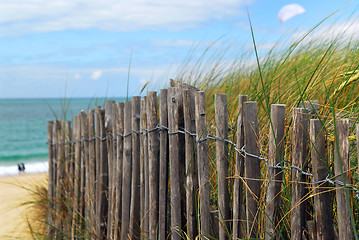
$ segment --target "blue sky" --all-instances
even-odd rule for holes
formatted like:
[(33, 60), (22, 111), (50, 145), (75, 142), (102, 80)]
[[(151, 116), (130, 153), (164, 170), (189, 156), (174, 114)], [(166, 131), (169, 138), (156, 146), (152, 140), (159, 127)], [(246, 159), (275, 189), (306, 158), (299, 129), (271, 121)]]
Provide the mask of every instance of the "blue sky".
[[(267, 0), (133, 0), (0, 0), (0, 98), (37, 98), (60, 97), (83, 97), (126, 96), (127, 79), (131, 53), (132, 59), (129, 88), (129, 95), (138, 95), (144, 83), (151, 79), (153, 83), (150, 88), (165, 84), (169, 78), (175, 77), (176, 70), (193, 47), (204, 48), (216, 41), (221, 47), (232, 43), (231, 51), (241, 52), (251, 50), (251, 36), (248, 22), (247, 8), (250, 14), (256, 39), (264, 51), (280, 39), (294, 39), (349, 2), (340, 0), (305, 0), (301, 1)], [(358, 11), (358, 1), (352, 1), (349, 5), (320, 26), (310, 37), (326, 38), (332, 32), (339, 34), (359, 32), (359, 19), (350, 15)], [(277, 16), (280, 9), (285, 5), (291, 3), (299, 3), (306, 9), (306, 13), (297, 16), (284, 23), (279, 22)]]

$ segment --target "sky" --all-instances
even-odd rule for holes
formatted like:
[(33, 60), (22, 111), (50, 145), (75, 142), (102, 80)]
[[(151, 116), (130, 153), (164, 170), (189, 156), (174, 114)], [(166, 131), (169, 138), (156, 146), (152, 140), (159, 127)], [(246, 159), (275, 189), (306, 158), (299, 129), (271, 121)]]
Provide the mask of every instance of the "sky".
[[(346, 5), (348, 5), (324, 22), (310, 37), (321, 39), (327, 37), (333, 32), (337, 34), (350, 34), (359, 31), (359, 18), (354, 17), (358, 10), (358, 1), (330, 0), (299, 0), (294, 2), (283, 0), (109, 0), (0, 0), (0, 98), (33, 98), (119, 97), (139, 95), (142, 88), (146, 82), (152, 81), (147, 90), (153, 90), (168, 83), (170, 78), (175, 78), (177, 71), (186, 58), (193, 48), (204, 49), (214, 43), (221, 46), (232, 45), (231, 50), (239, 53), (253, 50), (248, 17), (249, 13), (258, 47), (265, 52), (281, 39), (288, 41), (299, 37), (332, 13)], [(278, 19), (278, 12), (285, 4), (297, 3), (305, 8), (306, 12), (282, 23)]]

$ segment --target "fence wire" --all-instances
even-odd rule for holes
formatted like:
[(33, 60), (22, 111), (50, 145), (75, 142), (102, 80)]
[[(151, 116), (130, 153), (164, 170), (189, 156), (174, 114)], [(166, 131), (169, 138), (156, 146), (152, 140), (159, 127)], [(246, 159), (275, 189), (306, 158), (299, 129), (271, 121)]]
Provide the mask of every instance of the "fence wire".
[[(312, 178), (312, 184), (321, 184), (327, 182), (334, 186), (338, 185), (354, 191), (357, 198), (359, 199), (359, 190), (352, 185), (346, 184), (342, 181), (338, 180), (332, 180), (329, 173), (326, 178), (321, 180), (315, 181), (312, 173), (304, 171), (299, 167), (294, 165), (290, 165), (289, 167), (284, 166), (284, 163), (290, 163), (290, 161), (283, 160), (275, 165), (270, 165), (268, 159), (249, 153), (245, 151), (245, 145), (240, 148), (233, 142), (227, 139), (207, 134), (207, 136), (202, 136), (198, 137), (196, 133), (183, 128), (178, 129), (178, 130), (173, 132), (169, 132), (169, 128), (158, 123), (157, 126), (150, 129), (144, 128), (140, 131), (132, 129), (129, 133), (123, 134), (118, 132), (114, 134), (112, 133), (106, 133), (106, 137), (95, 136), (91, 138), (81, 138), (77, 140), (73, 140), (59, 143), (46, 143), (52, 146), (60, 144), (64, 145), (83, 142), (89, 142), (94, 141), (97, 139), (101, 141), (107, 141), (108, 138), (111, 137), (113, 141), (117, 141), (116, 136), (126, 138), (135, 134), (140, 135), (146, 133), (150, 133), (156, 131), (167, 131), (168, 135), (183, 134), (188, 134), (191, 136), (196, 137), (196, 142), (201, 143), (208, 140), (216, 140), (224, 142), (233, 146), (235, 150), (244, 156), (247, 156), (259, 159), (261, 161), (265, 162), (268, 169), (279, 169), (289, 171), (297, 171), (301, 174)], [(260, 155), (264, 156), (264, 154), (260, 154)]]

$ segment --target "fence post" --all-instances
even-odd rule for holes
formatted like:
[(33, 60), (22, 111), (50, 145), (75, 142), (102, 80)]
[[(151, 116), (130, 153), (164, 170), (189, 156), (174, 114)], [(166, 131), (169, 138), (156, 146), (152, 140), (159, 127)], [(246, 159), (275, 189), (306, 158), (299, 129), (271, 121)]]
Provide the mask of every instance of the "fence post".
[(181, 222), (182, 218), (181, 199), (181, 181), (180, 166), (181, 168), (180, 160), (181, 162), (179, 145), (180, 143), (179, 136), (177, 132), (179, 128), (179, 109), (182, 99), (182, 95), (177, 87), (172, 87), (168, 89), (167, 103), (168, 101), (168, 112), (169, 144), (171, 147), (169, 148), (170, 170), (171, 192), (171, 225), (172, 239), (181, 239), (180, 231), (182, 230), (182, 226)]
[[(197, 163), (197, 156), (195, 147), (196, 141), (195, 136), (191, 136), (187, 131), (185, 134), (185, 157), (186, 167), (185, 165), (186, 173), (186, 188), (187, 192), (186, 195), (187, 230), (187, 234), (190, 239), (195, 239), (198, 233), (196, 205), (197, 205), (196, 193), (198, 188)], [(184, 121), (184, 125), (185, 129), (192, 133), (195, 133), (195, 103), (195, 95), (198, 90), (189, 88), (191, 89), (183, 89), (183, 99)]]
[(96, 181), (95, 188), (96, 186), (95, 193), (96, 200), (95, 202), (96, 210), (95, 208), (95, 213), (96, 229), (95, 227), (97, 239), (98, 238), (100, 238), (101, 232), (101, 224), (100, 215), (101, 201), (100, 203), (102, 187), (100, 181), (100, 173), (101, 169), (100, 166), (101, 158), (100, 147), (101, 143), (100, 136), (100, 117), (101, 107), (99, 106), (95, 106), (95, 144), (96, 162), (95, 167), (96, 165)]
[(66, 192), (65, 179), (66, 174), (65, 169), (66, 164), (65, 153), (65, 122), (61, 120), (60, 122), (59, 120), (58, 131), (58, 140), (59, 144), (58, 151), (58, 167), (57, 165), (58, 171), (57, 179), (58, 185), (58, 191), (59, 195), (58, 196), (59, 204), (57, 210), (58, 212), (56, 218), (59, 222), (57, 225), (58, 227), (59, 232), (58, 236), (63, 236), (64, 232), (65, 216), (65, 207), (66, 209), (65, 202), (66, 198), (65, 197)]
[(132, 125), (131, 121), (132, 121), (131, 115), (132, 109), (132, 101), (126, 101), (124, 108), (124, 132), (124, 136), (123, 159), (123, 168), (122, 191), (122, 206), (121, 229), (121, 239), (128, 239), (129, 230), (130, 214), (131, 188), (132, 172), (132, 146), (131, 131)]
[(95, 233), (95, 229), (96, 225), (95, 220), (95, 191), (96, 187), (94, 186), (98, 183), (96, 183), (96, 164), (95, 145), (95, 141), (94, 139), (95, 135), (95, 131), (94, 127), (95, 123), (94, 114), (94, 109), (89, 109), (87, 116), (88, 126), (88, 133), (89, 143), (88, 150), (89, 148), (88, 159), (88, 169), (87, 174), (88, 178), (89, 194), (89, 211), (88, 209), (89, 217), (89, 228), (91, 232), (91, 233)]
[(149, 216), (148, 211), (149, 207), (149, 191), (148, 168), (148, 161), (147, 130), (146, 132), (147, 126), (147, 113), (146, 109), (147, 103), (147, 98), (145, 95), (142, 101), (141, 99), (141, 118), (140, 122), (142, 134), (140, 138), (141, 142), (140, 157), (141, 164), (140, 162), (141, 171), (140, 169), (141, 175), (141, 213), (141, 228), (143, 232), (141, 239), (147, 239), (148, 235), (148, 226)]
[[(298, 171), (292, 168), (293, 169), (292, 174), (292, 199), (291, 204), (292, 208), (291, 215), (291, 239), (303, 239), (303, 236), (306, 230), (305, 223), (306, 218), (305, 215), (306, 202), (304, 201), (305, 193), (305, 184), (306, 180), (305, 176)], [(307, 134), (309, 118), (308, 119), (307, 109), (303, 108), (295, 108), (293, 109), (292, 152), (292, 165), (300, 168), (305, 171), (307, 163)]]
[(72, 203), (69, 196), (73, 196), (72, 190), (73, 188), (71, 169), (72, 160), (71, 151), (71, 142), (70, 142), (72, 138), (71, 135), (71, 123), (70, 121), (66, 121), (65, 125), (64, 134), (64, 161), (65, 159), (64, 165), (65, 163), (64, 170), (64, 178), (65, 182), (64, 195), (65, 196), (64, 201), (65, 206), (64, 209), (64, 214), (65, 216), (63, 222), (63, 229), (64, 233), (68, 235), (71, 231), (72, 209)]
[[(265, 222), (265, 239), (275, 239), (281, 236), (277, 235), (281, 233), (276, 229), (278, 223), (281, 218), (278, 211), (281, 197), (282, 173), (282, 169), (274, 168), (269, 167), (267, 174), (268, 184), (266, 200), (266, 204), (265, 213), (266, 217)], [(284, 139), (285, 117), (285, 104), (272, 104), (271, 107), (271, 116), (269, 138), (269, 145), (268, 164), (271, 166), (275, 166), (278, 164), (282, 166), (284, 158), (284, 150), (285, 144)]]
[[(226, 142), (220, 140), (216, 140), (216, 151), (218, 187), (218, 207), (219, 239), (221, 240), (228, 239), (229, 235), (230, 225), (229, 218), (230, 220), (229, 194), (228, 189), (228, 147)], [(215, 94), (215, 109), (216, 131), (216, 137), (228, 140), (228, 119), (227, 98), (227, 94)]]
[(72, 233), (72, 237), (78, 233), (79, 229), (80, 207), (79, 203), (80, 199), (81, 169), (81, 144), (80, 140), (81, 136), (81, 126), (80, 119), (79, 115), (73, 116), (74, 130), (75, 152), (74, 167), (74, 202), (73, 221), (72, 226), (73, 228)]
[(197, 147), (198, 166), (199, 188), (199, 202), (200, 224), (200, 239), (207, 239), (210, 235), (210, 220), (211, 216), (210, 209), (210, 193), (209, 174), (208, 155), (207, 128), (205, 106), (205, 92), (201, 91), (197, 92), (195, 100), (196, 112), (196, 121)]
[(112, 138), (113, 144), (112, 143), (113, 170), (114, 168), (112, 177), (113, 181), (113, 202), (112, 223), (112, 240), (116, 240), (118, 238), (117, 234), (118, 230), (118, 208), (119, 210), (117, 198), (118, 194), (118, 179), (119, 171), (117, 153), (117, 120), (118, 116), (117, 109), (117, 104), (113, 101), (112, 108)]
[(48, 137), (47, 141), (48, 147), (48, 154), (49, 170), (48, 175), (49, 173), (48, 186), (48, 200), (49, 198), (48, 213), (47, 221), (48, 225), (47, 228), (47, 232), (50, 238), (53, 236), (53, 227), (52, 229), (53, 221), (53, 216), (54, 196), (54, 177), (53, 179), (54, 173), (54, 161), (53, 157), (55, 153), (54, 152), (54, 145), (53, 140), (54, 142), (53, 135), (53, 128), (54, 122), (52, 121), (48, 121), (47, 128), (47, 137)]
[(140, 118), (141, 114), (140, 110), (141, 104), (141, 96), (133, 96), (132, 99), (132, 115), (131, 113), (132, 121), (132, 130), (131, 128), (132, 134), (132, 187), (131, 191), (130, 222), (130, 239), (139, 239), (141, 231), (140, 226), (140, 205), (141, 201), (140, 196), (140, 187), (139, 189), (140, 183)]
[(84, 111), (80, 111), (81, 139), (81, 170), (80, 197), (80, 210), (82, 217), (82, 222), (85, 224), (84, 229), (88, 230), (87, 222), (88, 224), (88, 202), (87, 200), (89, 196), (89, 187), (87, 184), (87, 176), (86, 174), (88, 166), (87, 167), (88, 157), (88, 128), (87, 117)]
[[(317, 233), (317, 240), (332, 239), (335, 237), (333, 229), (332, 214), (332, 207), (331, 203), (329, 190), (327, 181), (320, 183), (313, 183), (314, 191), (315, 217)], [(311, 152), (311, 156), (313, 171), (313, 181), (320, 181), (326, 179), (329, 173), (327, 168), (328, 166), (328, 161), (326, 153), (325, 128), (322, 123), (320, 119), (310, 119), (310, 130)]]
[[(149, 174), (149, 239), (155, 240), (158, 221), (158, 190), (159, 176), (158, 178), (159, 170), (159, 135), (157, 130), (148, 132), (148, 144)], [(151, 130), (157, 127), (157, 99), (156, 92), (149, 91), (147, 95), (147, 128)]]
[[(335, 121), (336, 126), (335, 151), (335, 165), (334, 163), (335, 170), (336, 180), (343, 182), (345, 184), (349, 184), (349, 173), (350, 169), (349, 164), (349, 119), (341, 119)], [(352, 212), (351, 207), (350, 192), (348, 188), (342, 186), (337, 183), (336, 186), (337, 213), (338, 217), (339, 239), (354, 239), (354, 233), (353, 226), (351, 220)]]
[(106, 137), (105, 124), (105, 113), (103, 108), (96, 108), (99, 122), (99, 133), (98, 131), (99, 137), (100, 152), (99, 171), (99, 181), (98, 179), (99, 187), (99, 199), (98, 201), (99, 205), (98, 209), (99, 211), (98, 216), (99, 214), (99, 238), (105, 238), (107, 235), (107, 227), (108, 201), (108, 166)]
[[(259, 213), (258, 202), (260, 199), (260, 187), (261, 183), (260, 180), (261, 176), (260, 167), (260, 160), (256, 157), (245, 155), (245, 175), (248, 187), (246, 191), (246, 204), (247, 226), (247, 233), (249, 238), (257, 238), (259, 233), (258, 232), (258, 221)], [(260, 154), (258, 142), (259, 141), (258, 137), (259, 137), (257, 113), (257, 102), (244, 102), (244, 119), (245, 141), (245, 148), (246, 152), (258, 156)]]
[[(236, 151), (236, 153), (235, 176), (233, 190), (233, 239), (238, 239), (246, 237), (245, 231), (246, 227), (244, 226), (245, 220), (245, 216), (243, 204), (244, 200), (243, 187), (243, 183), (241, 179), (244, 177), (244, 155)], [(237, 136), (237, 146), (240, 150), (244, 145), (244, 115), (243, 106), (247, 99), (247, 95), (240, 95), (239, 98), (238, 110), (237, 129), (236, 138)]]
[(123, 102), (121, 103), (117, 103), (116, 106), (116, 129), (114, 132), (115, 135), (117, 140), (117, 145), (116, 152), (117, 150), (116, 158), (117, 156), (116, 164), (117, 168), (116, 177), (116, 182), (115, 186), (116, 190), (116, 197), (115, 222), (115, 229), (114, 238), (115, 240), (120, 239), (119, 230), (120, 225), (120, 221), (122, 214), (122, 190), (123, 168), (123, 137), (122, 137), (124, 133), (124, 104)]
[(108, 205), (107, 228), (107, 239), (113, 239), (114, 229), (114, 224), (113, 226), (114, 218), (114, 200), (115, 196), (114, 187), (114, 183), (115, 179), (114, 178), (116, 170), (115, 165), (113, 147), (113, 141), (114, 137), (113, 132), (113, 118), (114, 104), (115, 104), (113, 100), (109, 100), (105, 102), (105, 125), (106, 137), (107, 149), (108, 171)]
[[(168, 154), (168, 132), (161, 129), (160, 134), (160, 163), (159, 161), (160, 168), (159, 172), (160, 176), (159, 183), (159, 218), (158, 235), (158, 239), (167, 239), (167, 224), (168, 194), (168, 163), (169, 159)], [(168, 121), (167, 98), (167, 89), (161, 89), (160, 94), (160, 125), (167, 127), (168, 125)]]

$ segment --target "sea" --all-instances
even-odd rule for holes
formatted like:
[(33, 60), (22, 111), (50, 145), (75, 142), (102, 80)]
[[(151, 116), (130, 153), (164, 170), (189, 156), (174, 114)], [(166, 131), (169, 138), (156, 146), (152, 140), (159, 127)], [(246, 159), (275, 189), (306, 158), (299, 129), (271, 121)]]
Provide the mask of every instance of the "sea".
[(56, 120), (58, 118), (66, 120), (72, 120), (73, 116), (77, 114), (82, 110), (86, 112), (97, 105), (104, 106), (106, 100), (114, 100), (117, 102), (123, 102), (126, 98), (74, 98), (70, 99), (0, 99), (0, 176), (10, 176), (19, 174), (18, 163), (24, 163), (25, 167), (25, 173), (39, 173), (48, 171), (47, 125), (47, 122)]

